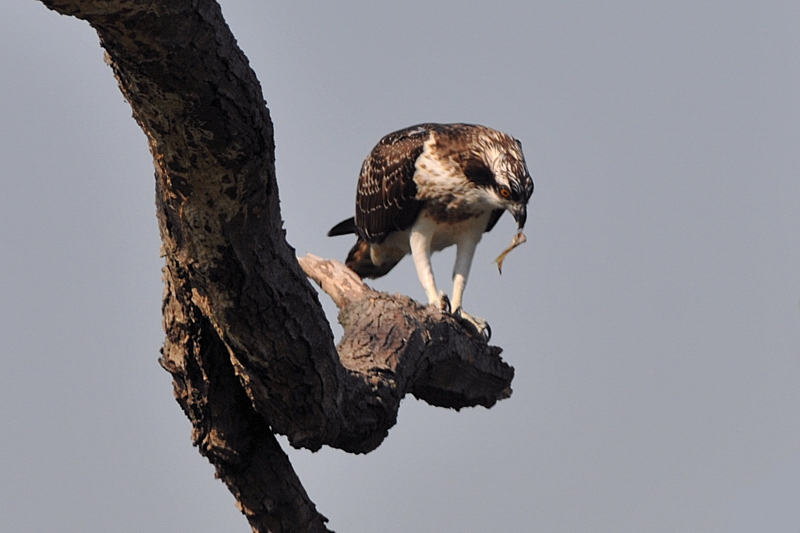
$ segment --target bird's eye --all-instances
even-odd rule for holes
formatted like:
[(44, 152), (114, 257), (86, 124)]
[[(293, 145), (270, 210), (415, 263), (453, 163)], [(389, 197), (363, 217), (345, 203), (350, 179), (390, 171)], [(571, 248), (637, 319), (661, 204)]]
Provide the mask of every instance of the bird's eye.
[(511, 194), (510, 190), (506, 188), (501, 188), (500, 191), (500, 195), (504, 198), (509, 198)]

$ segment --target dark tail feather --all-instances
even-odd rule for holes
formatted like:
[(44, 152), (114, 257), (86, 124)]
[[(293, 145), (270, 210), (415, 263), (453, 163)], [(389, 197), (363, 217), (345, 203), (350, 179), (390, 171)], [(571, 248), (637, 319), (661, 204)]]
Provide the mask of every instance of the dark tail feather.
[(390, 262), (379, 266), (374, 264), (371, 258), (370, 249), (370, 245), (366, 242), (359, 238), (356, 243), (351, 249), (345, 262), (346, 266), (355, 272), (362, 278), (378, 278), (388, 273), (398, 262)]
[(356, 234), (356, 227), (354, 217), (352, 217), (341, 222), (336, 225), (326, 234), (330, 237), (342, 235), (352, 234)]
[[(370, 245), (359, 237), (356, 243), (351, 249), (345, 262), (346, 266), (355, 272), (362, 278), (378, 278), (388, 273), (398, 262), (392, 262), (380, 265), (375, 265), (371, 259)], [(328, 237), (351, 234), (357, 233), (354, 217), (341, 222), (332, 228), (328, 233)]]

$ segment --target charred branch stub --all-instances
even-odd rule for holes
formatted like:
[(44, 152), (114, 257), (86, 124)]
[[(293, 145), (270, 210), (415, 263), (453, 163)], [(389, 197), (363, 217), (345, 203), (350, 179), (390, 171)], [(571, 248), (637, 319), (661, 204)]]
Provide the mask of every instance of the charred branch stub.
[[(272, 125), (259, 83), (213, 0), (40, 0), (51, 9), (86, 20), (96, 30), (119, 85), (148, 140), (155, 164), (157, 214), (165, 258), (163, 311), (166, 336), (161, 363), (173, 376), (176, 397), (193, 425), (193, 441), (215, 466), (255, 531), (326, 531), (325, 518), (316, 511), (273, 434), (285, 434), (293, 446), (313, 449), (326, 445), (352, 452), (367, 452), (378, 446), (396, 420), (400, 400), (408, 392), (434, 405), (456, 408), (479, 405), (489, 407), (509, 394), (514, 371), (499, 358), (500, 351), (451, 317), (406, 298), (374, 292), (340, 264), (308, 256), (303, 261), (304, 272), (284, 236), (275, 175)], [(337, 350), (329, 326), (306, 272), (337, 300), (346, 332)]]
[(499, 347), (489, 346), (470, 323), (461, 322), (431, 306), (423, 306), (408, 297), (377, 292), (365, 285), (356, 274), (337, 261), (323, 259), (309, 254), (299, 260), (305, 272), (329, 294), (340, 309), (339, 320), (346, 330), (337, 348), (343, 365), (352, 373), (368, 383), (378, 384), (392, 392), (378, 393), (384, 405), (396, 404), (408, 392), (433, 405), (458, 409), (469, 406), (491, 407), (497, 401), (510, 396), (514, 369), (501, 360)]

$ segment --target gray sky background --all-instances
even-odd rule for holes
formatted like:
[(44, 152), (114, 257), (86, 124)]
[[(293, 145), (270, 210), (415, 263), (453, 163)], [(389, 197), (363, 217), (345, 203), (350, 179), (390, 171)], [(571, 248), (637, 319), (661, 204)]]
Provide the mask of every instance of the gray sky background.
[[(800, 530), (800, 114), (800, 3), (789, 1), (644, 2), (622, 1), (331, 3), (224, 0), (222, 10), (261, 81), (275, 126), (282, 209), (289, 240), (297, 251), (342, 259), (352, 242), (324, 236), (329, 227), (352, 214), (357, 173), (364, 157), (383, 134), (422, 121), (482, 123), (521, 138), (536, 186), (527, 227), (529, 242), (509, 256), (501, 278), (491, 261), (511, 240), (514, 224), (507, 216), (479, 247), (464, 302), (468, 311), (486, 318), (516, 373), (513, 396), (490, 410), (445, 411), (407, 398), (385, 444), (365, 457), (332, 450), (288, 452), (312, 499), (339, 532), (742, 532)], [(102, 58), (96, 35), (84, 22), (58, 16), (32, 0), (8, 2), (0, 19), (0, 358), (0, 532), (247, 531), (230, 495), (189, 441), (190, 426), (173, 399), (169, 375), (159, 367), (161, 280), (152, 162), (145, 141)], [(408, 259), (376, 287), (425, 299)], [(435, 255), (438, 280), (448, 288), (453, 253)]]

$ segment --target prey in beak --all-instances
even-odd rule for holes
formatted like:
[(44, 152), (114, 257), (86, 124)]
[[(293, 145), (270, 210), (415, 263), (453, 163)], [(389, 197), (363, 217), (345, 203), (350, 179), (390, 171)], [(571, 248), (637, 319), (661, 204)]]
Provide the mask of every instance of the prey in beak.
[(515, 206), (509, 210), (517, 223), (518, 227), (518, 231), (513, 238), (510, 246), (503, 251), (493, 262), (497, 263), (499, 273), (502, 274), (502, 266), (506, 256), (514, 249), (518, 246), (526, 242), (527, 239), (523, 232), (523, 230), (527, 216), (527, 207), (523, 204), (515, 204)]

